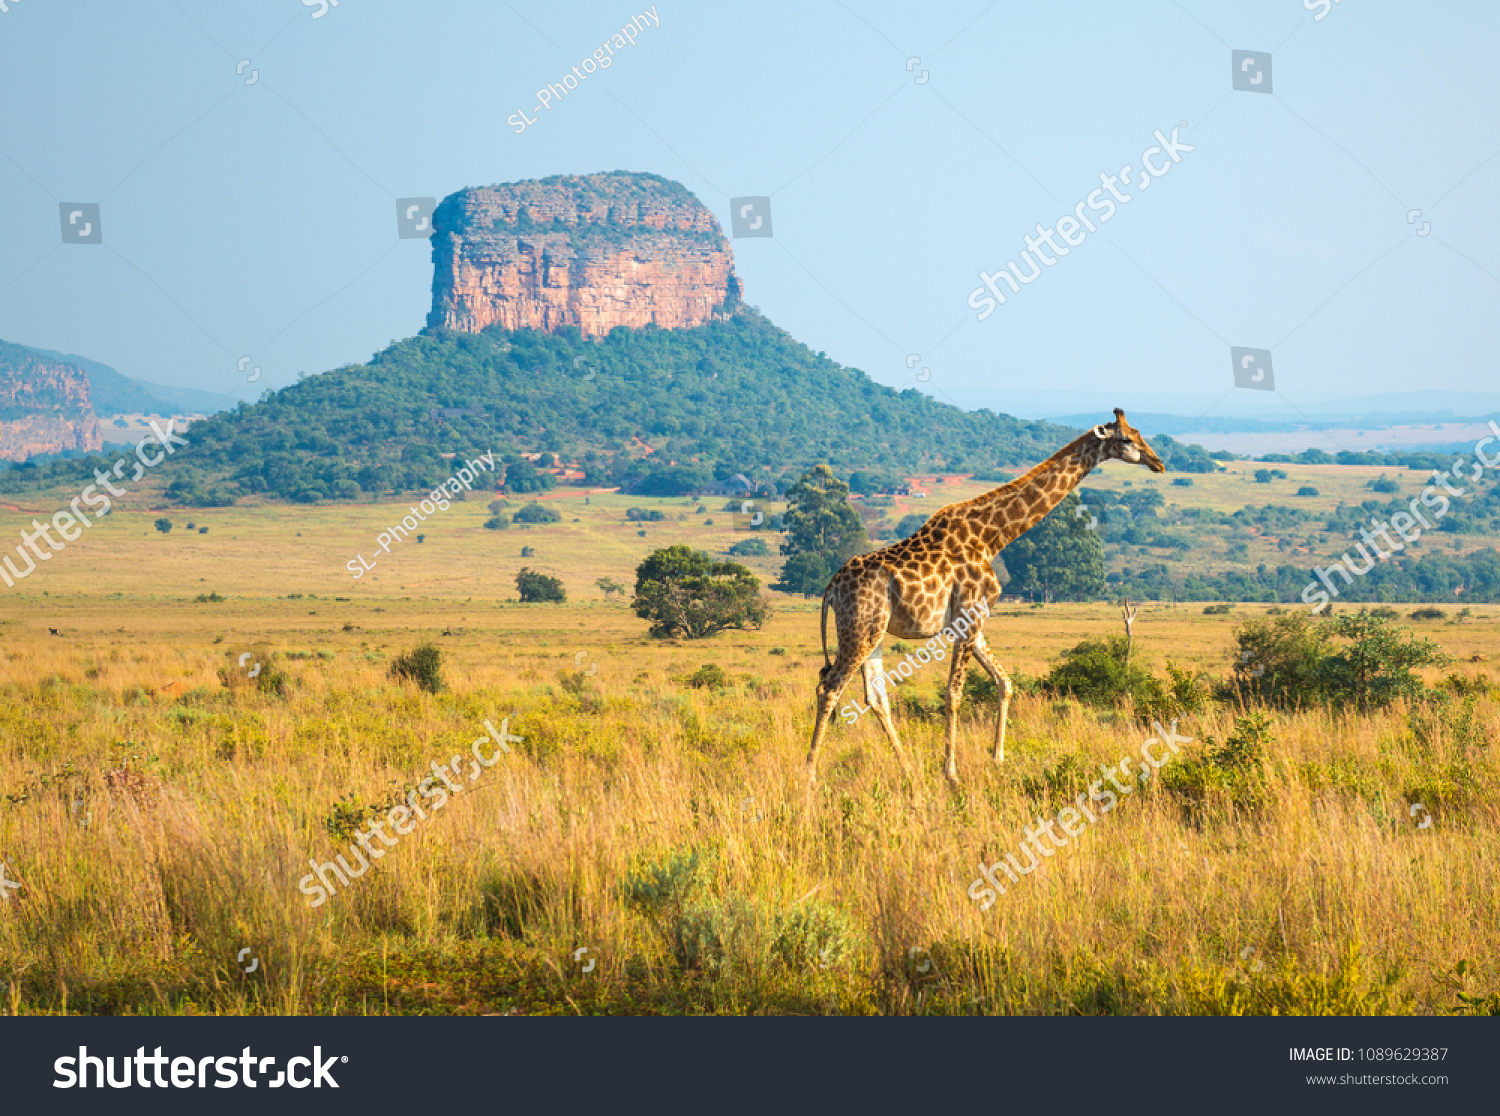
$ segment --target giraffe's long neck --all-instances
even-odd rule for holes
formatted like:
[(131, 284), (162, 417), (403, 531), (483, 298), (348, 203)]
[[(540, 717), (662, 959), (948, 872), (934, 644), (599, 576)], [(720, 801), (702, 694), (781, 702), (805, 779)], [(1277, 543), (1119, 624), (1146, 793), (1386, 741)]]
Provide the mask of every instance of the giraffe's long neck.
[(1091, 432), (1087, 432), (1014, 481), (970, 501), (967, 516), (978, 525), (983, 546), (990, 561), (1007, 545), (1041, 520), (1054, 508), (1099, 464), (1104, 444)]

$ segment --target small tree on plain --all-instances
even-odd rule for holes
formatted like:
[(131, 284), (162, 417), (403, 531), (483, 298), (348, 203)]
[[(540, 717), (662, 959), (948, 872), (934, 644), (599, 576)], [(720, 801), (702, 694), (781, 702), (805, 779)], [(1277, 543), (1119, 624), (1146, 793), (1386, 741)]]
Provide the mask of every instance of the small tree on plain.
[(564, 603), (566, 599), (566, 591), (563, 583), (560, 579), (523, 567), (517, 575), (516, 581), (521, 603)]
[(748, 630), (761, 628), (771, 611), (760, 595), (760, 582), (747, 567), (734, 562), (716, 561), (705, 553), (680, 544), (655, 551), (638, 567), (633, 606), (636, 615), (651, 621), (650, 635), (659, 638), (681, 637), (691, 639), (704, 638), (729, 629)]

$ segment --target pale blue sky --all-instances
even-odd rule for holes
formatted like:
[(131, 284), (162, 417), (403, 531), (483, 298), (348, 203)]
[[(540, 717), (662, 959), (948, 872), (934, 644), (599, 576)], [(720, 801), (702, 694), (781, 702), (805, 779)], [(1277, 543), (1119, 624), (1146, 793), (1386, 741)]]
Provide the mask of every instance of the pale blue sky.
[[(1489, 197), (1500, 185), (1495, 46), (1500, 39), (1500, 5), (1340, 2), (1319, 22), (1301, 1), (1117, 3), (657, 3), (661, 23), (520, 136), (506, 122), (643, 8), (612, 1), (560, 5), (344, 0), (319, 20), (300, 0), (8, 0), (0, 36), (0, 338), (90, 356), (138, 378), (253, 397), (261, 387), (358, 360), (422, 327), (430, 301), (429, 243), (396, 239), (394, 199), (558, 173), (647, 170), (684, 182), (727, 226), (730, 196), (771, 194), (776, 238), (733, 241), (747, 299), (802, 341), (895, 387), (912, 382), (905, 356), (917, 352), (933, 373), (923, 389), (966, 406), (999, 405), (1019, 391), (1082, 391), (1104, 408), (1121, 391), (1217, 399), (1232, 386), (1229, 345), (1272, 349), (1280, 394), (1293, 405), (1384, 392), (1493, 389), (1500, 232)], [(965, 303), (980, 272), (1019, 258), (1023, 235), (1061, 215), (1183, 119), (1193, 153), (983, 323)], [(104, 245), (60, 245), (58, 203), (101, 202)], [(1230, 91), (1230, 50), (1273, 51), (1273, 95)], [(234, 366), (246, 354), (265, 370), (260, 385), (245, 385)], [(1279, 398), (1240, 391), (1220, 409)]]

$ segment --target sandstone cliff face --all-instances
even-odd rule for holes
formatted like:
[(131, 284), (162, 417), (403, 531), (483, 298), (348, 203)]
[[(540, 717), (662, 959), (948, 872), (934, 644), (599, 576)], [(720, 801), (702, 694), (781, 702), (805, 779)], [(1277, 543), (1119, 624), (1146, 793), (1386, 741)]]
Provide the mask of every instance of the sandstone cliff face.
[(715, 307), (740, 299), (731, 250), (715, 218), (683, 186), (654, 175), (622, 173), (561, 177), (464, 190), (445, 198), (433, 216), (433, 301), (428, 327), (475, 332), (492, 325), (553, 331), (568, 324), (598, 336), (617, 326), (683, 328), (708, 322)]
[(102, 431), (92, 406), (86, 372), (75, 366), (39, 356), (21, 347), (0, 342), (0, 460), (21, 461), (35, 454), (60, 452), (64, 450), (98, 451), (103, 447)]

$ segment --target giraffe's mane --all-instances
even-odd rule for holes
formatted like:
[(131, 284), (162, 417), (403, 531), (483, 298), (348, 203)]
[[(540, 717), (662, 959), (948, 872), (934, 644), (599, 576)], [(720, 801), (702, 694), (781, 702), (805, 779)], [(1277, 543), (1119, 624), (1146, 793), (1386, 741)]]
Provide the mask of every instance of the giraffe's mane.
[(1092, 432), (1085, 432), (1033, 467), (1016, 479), (982, 493), (967, 500), (948, 505), (943, 509), (968, 507), (992, 500), (1002, 493), (1008, 494), (1023, 491), (1031, 485), (1041, 473), (1087, 444), (1087, 439), (1092, 436)]
[(944, 505), (934, 512), (921, 527), (905, 540), (898, 540), (881, 549), (895, 549), (920, 538), (925, 542), (938, 535), (955, 518), (961, 519), (965, 510), (994, 501), (1002, 496), (1021, 492), (1034, 483), (1039, 474), (1087, 445), (1092, 432), (1087, 432), (1067, 444), (1014, 480), (966, 500)]

